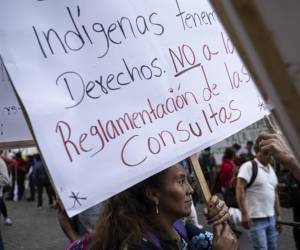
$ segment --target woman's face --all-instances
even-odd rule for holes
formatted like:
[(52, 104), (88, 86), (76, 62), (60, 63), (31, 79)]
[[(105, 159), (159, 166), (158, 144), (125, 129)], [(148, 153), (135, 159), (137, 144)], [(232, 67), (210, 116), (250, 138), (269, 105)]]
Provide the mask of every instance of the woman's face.
[(178, 219), (184, 217), (189, 216), (191, 212), (192, 196), (193, 190), (189, 183), (187, 179), (187, 173), (183, 167), (179, 164), (176, 164), (168, 169), (165, 174), (164, 179), (163, 189), (159, 191), (159, 207), (158, 205), (159, 212), (174, 217), (174, 219)]

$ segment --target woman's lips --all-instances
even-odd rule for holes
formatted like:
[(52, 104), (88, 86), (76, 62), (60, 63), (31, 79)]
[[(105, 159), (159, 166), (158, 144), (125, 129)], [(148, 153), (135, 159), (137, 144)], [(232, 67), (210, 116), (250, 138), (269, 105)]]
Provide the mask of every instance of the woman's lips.
[(192, 199), (184, 202), (187, 204), (190, 205), (192, 204)]

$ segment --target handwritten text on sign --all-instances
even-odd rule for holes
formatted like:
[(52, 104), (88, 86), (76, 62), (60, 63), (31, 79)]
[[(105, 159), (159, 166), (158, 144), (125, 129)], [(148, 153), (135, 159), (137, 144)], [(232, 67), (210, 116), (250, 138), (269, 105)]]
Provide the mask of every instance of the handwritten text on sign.
[(32, 138), (27, 125), (24, 118), (23, 113), (21, 109), (12, 87), (10, 83), (1, 58), (0, 59), (0, 144), (2, 143), (15, 145), (14, 142), (28, 141), (32, 141)]
[[(207, 1), (185, 0), (117, 1), (69, 1), (65, 0), (26, 2), (19, 0), (6, 0), (1, 5), (0, 11), (2, 52), (13, 82), (29, 113), (33, 128), (57, 189), (69, 215), (73, 215), (123, 190), (147, 177), (224, 138), (261, 118), (265, 112), (259, 105), (263, 103), (246, 68), (240, 60), (228, 36), (221, 26), (215, 13)], [(15, 13), (14, 18), (7, 13)]]

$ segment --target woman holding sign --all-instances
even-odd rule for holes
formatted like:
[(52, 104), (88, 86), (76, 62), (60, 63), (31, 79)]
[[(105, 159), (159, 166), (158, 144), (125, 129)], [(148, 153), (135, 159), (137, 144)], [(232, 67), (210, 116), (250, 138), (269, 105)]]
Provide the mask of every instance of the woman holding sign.
[(228, 219), (228, 209), (223, 201), (221, 201), (216, 197), (212, 197), (207, 209), (205, 211), (209, 223), (213, 225), (215, 235), (209, 232), (201, 230), (188, 222), (184, 223), (181, 219), (188, 216), (191, 212), (192, 198), (193, 190), (187, 179), (187, 174), (181, 165), (177, 164), (151, 177), (123, 192), (113, 197), (106, 202), (104, 210), (99, 221), (96, 226), (95, 234), (91, 237), (87, 237), (72, 244), (68, 249), (73, 250), (77, 249), (114, 250), (161, 250), (176, 249), (181, 250), (192, 249), (198, 249), (202, 250), (211, 249), (237, 249), (237, 242), (230, 230), (229, 226), (224, 226), (221, 233), (217, 225), (223, 223)]

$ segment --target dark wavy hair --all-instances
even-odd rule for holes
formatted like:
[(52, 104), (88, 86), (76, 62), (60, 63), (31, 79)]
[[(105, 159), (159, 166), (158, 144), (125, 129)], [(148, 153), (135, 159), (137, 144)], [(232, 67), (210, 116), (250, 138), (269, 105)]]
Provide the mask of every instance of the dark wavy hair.
[(151, 221), (151, 216), (148, 216), (155, 213), (155, 203), (146, 198), (146, 193), (147, 189), (162, 189), (164, 185), (164, 176), (167, 170), (165, 170), (153, 176), (117, 195), (111, 198), (105, 202), (104, 209), (95, 227), (95, 234), (92, 236), (91, 249), (100, 250), (109, 250), (128, 249), (141, 249), (142, 242), (143, 238), (147, 238), (147, 232), (160, 232)]

